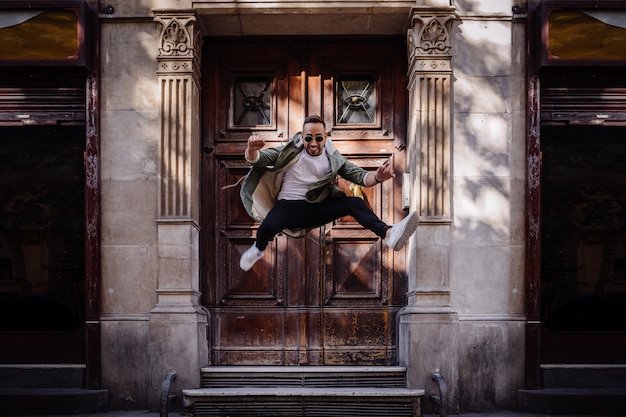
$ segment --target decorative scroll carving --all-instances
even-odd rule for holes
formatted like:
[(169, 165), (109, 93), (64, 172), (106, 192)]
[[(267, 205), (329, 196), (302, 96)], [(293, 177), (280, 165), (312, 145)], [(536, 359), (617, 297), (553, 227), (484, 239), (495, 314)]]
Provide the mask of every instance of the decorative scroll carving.
[(455, 16), (450, 14), (421, 16), (416, 14), (412, 18), (413, 27), (408, 31), (407, 39), (409, 62), (410, 120), (409, 124), (410, 140), (417, 151), (415, 160), (411, 161), (419, 188), (417, 203), (417, 210), (423, 220), (450, 222), (450, 161), (451, 121), (450, 116), (452, 99), (451, 94), (451, 79), (452, 75), (450, 26)]
[(166, 11), (162, 14), (155, 10), (155, 21), (160, 24), (158, 58), (177, 57), (186, 57), (199, 58), (201, 43), (201, 38), (200, 33), (196, 27), (196, 17), (190, 12), (170, 12)]
[(160, 56), (188, 56), (193, 50), (187, 28), (182, 25), (177, 19), (172, 19), (167, 26), (163, 28), (163, 33), (161, 37), (161, 45), (159, 49)]
[(194, 77), (195, 81), (199, 80), (199, 69), (202, 41), (202, 37), (200, 32), (197, 27), (196, 18), (193, 11), (155, 11), (155, 21), (159, 26), (158, 49), (157, 59), (159, 63), (158, 70), (159, 74), (171, 73), (174, 74), (189, 73)]
[(421, 29), (414, 33), (415, 38), (414, 42), (419, 55), (449, 55), (451, 47), (449, 31), (446, 25), (454, 16), (437, 17), (437, 16), (424, 19), (419, 16), (414, 16), (414, 26), (416, 20), (421, 22)]
[(157, 59), (158, 63), (157, 71), (160, 93), (160, 149), (159, 220), (191, 220), (197, 222), (199, 215), (199, 125), (198, 117), (200, 90), (199, 80), (200, 74), (199, 66), (202, 37), (196, 25), (196, 18), (194, 10), (184, 11), (154, 11), (159, 30)]
[(409, 29), (407, 39), (409, 61), (413, 71), (451, 71), (451, 44), (450, 27), (452, 22), (456, 17), (455, 15), (447, 14), (443, 16), (426, 16), (414, 15), (412, 19), (413, 28)]

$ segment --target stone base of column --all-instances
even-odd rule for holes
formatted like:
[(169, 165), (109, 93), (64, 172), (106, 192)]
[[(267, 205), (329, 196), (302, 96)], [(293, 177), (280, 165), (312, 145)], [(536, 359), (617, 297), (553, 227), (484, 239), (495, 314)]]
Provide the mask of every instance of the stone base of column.
[[(207, 312), (199, 304), (200, 295), (199, 288), (199, 231), (195, 223), (188, 221), (158, 221), (158, 259), (159, 265), (158, 280), (159, 284), (156, 293), (156, 303), (149, 316), (147, 341), (148, 368), (146, 377), (149, 377), (149, 405), (151, 410), (158, 410), (162, 383), (168, 373), (175, 372), (176, 376), (170, 392), (179, 394), (183, 388), (198, 388), (200, 383), (200, 368), (208, 364), (207, 326), (208, 322)], [(178, 404), (182, 404), (182, 398), (178, 398)]]
[(457, 414), (459, 409), (458, 390), (459, 371), (458, 366), (458, 349), (459, 327), (458, 315), (451, 308), (430, 306), (426, 307), (411, 306), (403, 308), (398, 317), (399, 330), (399, 364), (407, 368), (407, 382), (409, 388), (422, 388), (427, 391), (423, 401), (422, 410), (425, 414), (433, 414), (433, 405), (429, 398), (430, 393), (436, 392), (437, 384), (432, 381), (432, 376), (436, 371), (443, 376), (447, 386), (447, 395), (448, 399), (447, 408), (449, 414)]
[[(165, 312), (163, 306), (157, 311), (153, 311), (150, 315), (150, 320), (148, 328), (148, 342), (147, 351), (149, 360), (147, 377), (150, 377), (149, 408), (152, 412), (159, 410), (160, 405), (161, 387), (166, 376), (170, 372), (175, 372), (176, 376), (169, 394), (180, 395), (183, 388), (198, 388), (200, 384), (200, 369), (208, 365), (207, 324), (207, 314), (202, 310), (191, 312)], [(182, 406), (182, 398), (177, 398), (175, 403)]]

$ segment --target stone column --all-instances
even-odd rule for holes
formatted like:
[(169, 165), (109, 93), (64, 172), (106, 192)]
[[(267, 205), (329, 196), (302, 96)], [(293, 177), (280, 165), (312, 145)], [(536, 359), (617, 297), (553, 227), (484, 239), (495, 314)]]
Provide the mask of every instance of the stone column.
[[(409, 85), (408, 168), (411, 185), (411, 207), (420, 214), (420, 224), (411, 245), (408, 303), (399, 315), (399, 352), (400, 364), (408, 368), (408, 383), (410, 387), (430, 389), (433, 385), (431, 375), (437, 371), (444, 377), (448, 388), (448, 411), (453, 414), (458, 408), (458, 366), (457, 341), (459, 333), (458, 315), (451, 306), (449, 279), (450, 269), (451, 187), (450, 161), (451, 157), (451, 85), (452, 81), (450, 28), (455, 17), (451, 9), (416, 8), (412, 12), (407, 41), (408, 49)], [(428, 400), (423, 402), (425, 411), (430, 412)]]
[(162, 382), (167, 372), (174, 371), (178, 374), (171, 392), (180, 392), (180, 388), (199, 388), (200, 368), (208, 364), (208, 350), (206, 340), (207, 315), (199, 303), (199, 230), (200, 98), (199, 69), (202, 38), (196, 24), (196, 16), (194, 10), (154, 10), (158, 31), (157, 73), (160, 100), (159, 175), (158, 212), (158, 285), (155, 305), (150, 314), (148, 353), (150, 360), (151, 409), (156, 409)]

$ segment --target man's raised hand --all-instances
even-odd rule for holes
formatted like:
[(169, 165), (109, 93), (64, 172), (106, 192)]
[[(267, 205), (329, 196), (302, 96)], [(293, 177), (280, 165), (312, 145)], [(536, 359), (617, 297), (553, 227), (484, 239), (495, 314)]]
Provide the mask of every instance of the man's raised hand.
[(378, 182), (383, 182), (391, 178), (395, 178), (395, 173), (391, 164), (389, 160), (387, 160), (377, 169), (376, 174), (376, 178)]
[(248, 140), (248, 144), (247, 144), (249, 152), (250, 151), (257, 151), (261, 149), (265, 146), (265, 140), (260, 137), (261, 136), (255, 135), (251, 135)]
[(260, 137), (261, 136), (255, 135), (251, 135), (248, 139), (247, 143), (247, 147), (245, 151), (245, 155), (247, 160), (251, 161), (255, 161), (258, 156), (258, 151), (265, 146), (265, 140)]

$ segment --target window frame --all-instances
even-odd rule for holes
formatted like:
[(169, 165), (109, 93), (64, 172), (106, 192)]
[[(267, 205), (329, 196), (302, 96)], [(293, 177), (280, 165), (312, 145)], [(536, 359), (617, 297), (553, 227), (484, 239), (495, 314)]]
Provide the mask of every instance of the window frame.
[(73, 11), (77, 16), (77, 50), (75, 55), (69, 58), (57, 59), (0, 59), (0, 66), (42, 66), (65, 67), (83, 67), (87, 66), (88, 60), (88, 55), (86, 35), (87, 7), (84, 1), (74, 0), (57, 1), (53, 3), (39, 0), (26, 3), (14, 1), (0, 6), (0, 11), (5, 10), (24, 10), (29, 9), (55, 11)]
[(553, 57), (550, 53), (549, 44), (550, 27), (549, 26), (549, 17), (552, 12), (563, 10), (580, 11), (592, 9), (617, 10), (626, 11), (626, 7), (623, 2), (606, 0), (602, 1), (582, 1), (573, 3), (567, 0), (547, 0), (542, 2), (539, 15), (540, 33), (540, 53), (539, 62), (541, 67), (564, 66), (626, 66), (626, 59), (573, 59)]

